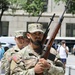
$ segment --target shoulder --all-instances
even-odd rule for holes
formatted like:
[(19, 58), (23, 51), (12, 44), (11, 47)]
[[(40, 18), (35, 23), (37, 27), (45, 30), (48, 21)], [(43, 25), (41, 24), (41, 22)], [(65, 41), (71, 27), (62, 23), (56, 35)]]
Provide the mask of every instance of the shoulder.
[(13, 50), (13, 48), (9, 48), (5, 53), (6, 54), (11, 53)]
[(15, 54), (21, 56), (19, 57), (24, 57), (28, 55), (28, 53), (29, 53), (33, 50), (31, 50), (29, 45), (23, 48), (23, 49), (16, 53), (18, 54)]
[(15, 53), (14, 47), (10, 48), (5, 52), (3, 57), (4, 57), (8, 58), (9, 57), (14, 53)]
[[(52, 75), (61, 75), (62, 72), (62, 75), (64, 75), (64, 71), (63, 66), (62, 68), (63, 64), (62, 64), (59, 62), (58, 61), (59, 66), (56, 66), (53, 62), (49, 61), (50, 65), (51, 63), (51, 69), (50, 67), (49, 71), (51, 74)], [(62, 66), (60, 66), (61, 64)]]
[(30, 52), (31, 50), (31, 46), (29, 45), (23, 48), (23, 49), (19, 51), (19, 53), (22, 52), (22, 53), (25, 52)]

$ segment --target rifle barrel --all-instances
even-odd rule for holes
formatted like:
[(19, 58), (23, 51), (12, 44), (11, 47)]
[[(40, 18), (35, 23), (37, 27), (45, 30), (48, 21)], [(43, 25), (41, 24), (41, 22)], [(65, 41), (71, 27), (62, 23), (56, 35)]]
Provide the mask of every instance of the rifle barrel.
[(65, 13), (70, 2), (71, 1), (69, 0), (69, 2), (68, 2), (66, 7), (65, 8), (65, 9), (60, 18), (57, 25), (54, 30), (52, 34), (49, 39), (44, 48), (44, 51), (47, 51), (43, 53), (41, 57), (45, 58), (46, 60), (48, 58), (50, 51), (51, 48), (54, 40), (61, 26), (62, 20), (63, 22), (64, 14)]

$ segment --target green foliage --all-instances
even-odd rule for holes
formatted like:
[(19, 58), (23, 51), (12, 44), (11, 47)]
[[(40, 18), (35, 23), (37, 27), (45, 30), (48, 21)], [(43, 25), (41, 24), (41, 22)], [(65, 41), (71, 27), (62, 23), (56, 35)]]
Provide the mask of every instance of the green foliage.
[(64, 2), (68, 1), (66, 0), (53, 0), (57, 3), (61, 1)]
[[(25, 10), (32, 15), (35, 16), (42, 12), (43, 12), (44, 8), (43, 8), (45, 4), (45, 1), (44, 3), (45, 0), (7, 0), (9, 1), (12, 6), (13, 4), (13, 7), (19, 7), (21, 9)], [(13, 10), (15, 10), (14, 8)]]
[[(75, 14), (75, 0), (70, 0), (71, 1), (68, 7), (68, 9), (67, 13), (70, 13)], [(53, 0), (57, 3), (59, 3), (61, 1), (67, 3), (69, 0)]]
[[(47, 0), (0, 0), (0, 9), (4, 10), (4, 11), (8, 9), (9, 7), (9, 5), (13, 7), (11, 8), (14, 13), (18, 8), (26, 11), (32, 15), (35, 16), (39, 14), (40, 13), (44, 12), (44, 6), (46, 2), (45, 1)], [(75, 14), (75, 0), (70, 0), (73, 2), (70, 2), (70, 5), (68, 7), (68, 11), (66, 12)], [(70, 1), (68, 0), (53, 0), (57, 3), (59, 3), (61, 1), (67, 3), (67, 1)]]
[[(26, 5), (27, 7), (26, 7), (27, 12), (29, 12), (29, 13), (33, 13), (32, 15), (36, 16), (35, 15), (38, 15), (40, 12), (43, 12), (44, 2), (42, 0), (32, 0), (32, 1), (30, 0), (30, 1), (27, 1)], [(30, 2), (31, 1), (31, 2)], [(27, 5), (28, 5), (28, 6)]]
[(69, 5), (68, 12), (71, 13), (72, 11), (72, 14), (75, 14), (75, 0), (72, 0), (72, 2), (70, 2), (70, 7)]
[(6, 11), (9, 7), (10, 3), (6, 0), (0, 0), (0, 9), (4, 11)]

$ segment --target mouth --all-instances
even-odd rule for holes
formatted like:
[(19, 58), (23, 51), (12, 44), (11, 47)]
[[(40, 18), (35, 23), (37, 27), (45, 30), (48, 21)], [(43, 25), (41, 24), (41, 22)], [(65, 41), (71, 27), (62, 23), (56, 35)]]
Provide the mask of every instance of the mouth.
[(39, 40), (34, 40), (36, 41), (31, 40), (32, 43), (38, 46), (42, 46), (41, 45), (42, 42)]
[(37, 43), (40, 44), (41, 44), (41, 41), (40, 40), (36, 40)]

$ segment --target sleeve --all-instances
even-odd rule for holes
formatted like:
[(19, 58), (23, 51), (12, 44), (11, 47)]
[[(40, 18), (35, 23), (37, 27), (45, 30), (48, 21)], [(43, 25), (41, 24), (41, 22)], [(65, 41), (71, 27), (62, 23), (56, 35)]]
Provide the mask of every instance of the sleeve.
[(21, 70), (23, 71), (13, 73), (12, 75), (35, 75), (34, 68), (26, 70)]
[(11, 75), (35, 75), (34, 68), (26, 69), (23, 62), (20, 62), (20, 66), (19, 63), (17, 63), (12, 60), (11, 65), (10, 71)]
[(9, 75), (8, 74), (7, 72), (9, 71), (9, 65), (8, 67), (9, 63), (6, 58), (5, 56), (4, 56), (1, 61), (1, 71), (5, 73), (5, 75)]
[(75, 46), (75, 44), (73, 47), (74, 50)]
[(56, 66), (52, 63), (51, 62), (51, 66), (48, 72), (50, 73), (48, 74), (55, 75), (64, 75), (64, 69), (61, 67)]
[(60, 46), (58, 46), (57, 50), (59, 53), (60, 49)]
[(67, 49), (69, 52), (69, 47), (67, 45)]
[(2, 71), (6, 74), (4, 75), (8, 75), (10, 71), (9, 72), (10, 68), (9, 66), (10, 64), (9, 60), (8, 62), (9, 59), (8, 58), (10, 57), (10, 53), (9, 52), (5, 52), (7, 53), (4, 53), (4, 55), (1, 61), (1, 71)]
[(2, 51), (3, 49), (2, 53), (4, 54), (5, 52), (4, 47), (2, 47)]
[(5, 64), (5, 54), (1, 60), (1, 70), (6, 69), (4, 68)]
[(64, 71), (62, 67), (51, 66), (50, 70), (49, 71), (50, 74), (53, 75), (51, 74), (58, 75), (64, 75)]

